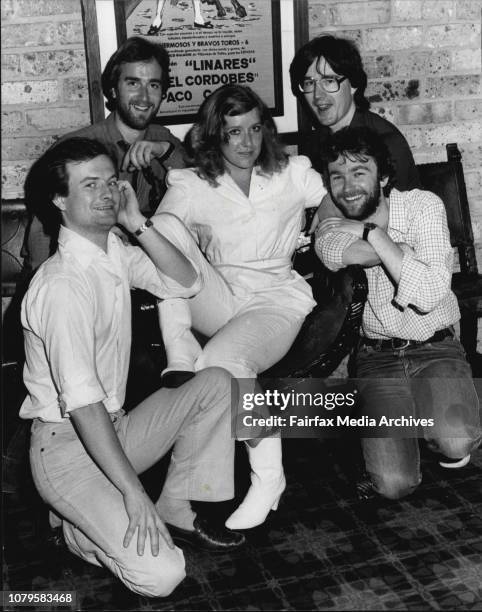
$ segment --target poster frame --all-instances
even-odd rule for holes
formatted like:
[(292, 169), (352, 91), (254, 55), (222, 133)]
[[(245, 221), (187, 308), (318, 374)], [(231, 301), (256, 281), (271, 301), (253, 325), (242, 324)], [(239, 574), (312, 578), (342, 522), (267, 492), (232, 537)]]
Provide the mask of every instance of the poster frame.
[[(104, 101), (100, 86), (101, 71), (100, 67), (99, 36), (95, 11), (95, 0), (81, 0), (82, 2), (88, 72), (88, 79), (92, 120), (96, 121), (104, 117)], [(269, 108), (273, 116), (282, 116), (284, 111), (281, 42), (282, 36), (281, 29), (280, 0), (270, 0), (271, 4), (272, 34), (273, 72), (271, 85), (273, 93), (274, 105)], [(127, 16), (136, 0), (113, 0), (117, 42), (118, 46), (127, 39)], [(171, 115), (162, 114), (162, 125), (188, 124), (193, 122), (196, 114), (179, 112)]]

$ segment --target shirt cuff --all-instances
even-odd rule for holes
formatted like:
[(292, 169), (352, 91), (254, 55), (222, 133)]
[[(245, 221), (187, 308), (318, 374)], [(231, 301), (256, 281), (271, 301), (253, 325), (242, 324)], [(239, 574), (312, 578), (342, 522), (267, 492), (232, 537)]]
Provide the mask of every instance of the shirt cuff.
[(93, 382), (80, 382), (77, 384), (71, 386), (67, 389), (64, 388), (59, 395), (59, 404), (62, 415), (64, 417), (73, 410), (95, 403), (104, 401), (107, 396), (104, 390), (97, 381)]
[(420, 266), (426, 267), (421, 262), (416, 260), (411, 250), (409, 251), (403, 249), (403, 256), (399, 283), (396, 295), (394, 301), (401, 309), (405, 309), (411, 302), (412, 304), (415, 295), (420, 292)]
[(315, 250), (324, 265), (330, 269), (334, 268), (339, 269), (345, 267), (343, 260), (344, 251), (350, 246), (360, 239), (352, 234), (344, 232), (330, 232), (316, 239), (315, 244)]

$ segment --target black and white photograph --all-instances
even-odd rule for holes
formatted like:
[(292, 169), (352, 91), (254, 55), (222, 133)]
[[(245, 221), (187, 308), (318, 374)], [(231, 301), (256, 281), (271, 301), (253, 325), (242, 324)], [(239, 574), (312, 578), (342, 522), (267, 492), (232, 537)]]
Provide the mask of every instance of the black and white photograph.
[(1, 0), (2, 111), (2, 609), (172, 611), (482, 610), (482, 271), (482, 0)]

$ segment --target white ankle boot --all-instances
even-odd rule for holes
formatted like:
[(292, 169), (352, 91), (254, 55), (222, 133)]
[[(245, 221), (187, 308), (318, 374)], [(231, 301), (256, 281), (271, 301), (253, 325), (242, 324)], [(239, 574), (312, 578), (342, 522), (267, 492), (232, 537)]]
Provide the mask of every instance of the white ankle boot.
[(247, 529), (257, 526), (264, 522), (270, 510), (276, 510), (281, 496), (286, 486), (286, 482), (283, 470), (282, 463), (281, 438), (265, 438), (255, 447), (247, 446), (251, 469), (251, 486), (245, 498), (238, 508), (228, 519), (225, 524), (230, 529)]
[(203, 350), (193, 335), (191, 329), (191, 316), (189, 306), (186, 299), (178, 298), (169, 298), (171, 299), (162, 300), (158, 303), (159, 321), (167, 358), (167, 367), (163, 370), (162, 374), (172, 371), (194, 371), (194, 364)]

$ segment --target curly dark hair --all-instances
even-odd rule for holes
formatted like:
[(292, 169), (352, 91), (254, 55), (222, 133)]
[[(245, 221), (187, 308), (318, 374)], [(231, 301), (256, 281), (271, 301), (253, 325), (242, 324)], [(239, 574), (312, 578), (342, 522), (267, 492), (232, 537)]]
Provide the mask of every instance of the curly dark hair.
[(153, 59), (156, 60), (161, 68), (161, 81), (162, 93), (165, 94), (169, 87), (169, 66), (170, 60), (167, 50), (160, 44), (154, 44), (140, 37), (130, 37), (118, 48), (108, 61), (105, 67), (101, 78), (102, 92), (107, 101), (106, 106), (110, 111), (114, 110), (116, 106), (116, 101), (111, 92), (117, 88), (122, 64), (126, 63), (141, 62), (147, 62)]
[(261, 151), (257, 161), (263, 173), (270, 175), (281, 171), (288, 164), (288, 158), (279, 140), (276, 126), (266, 105), (256, 93), (247, 86), (235, 85), (227, 85), (219, 88), (206, 98), (200, 107), (194, 124), (185, 137), (186, 160), (189, 165), (197, 168), (198, 175), (214, 186), (218, 184), (216, 179), (225, 172), (225, 163), (219, 146), (225, 140), (224, 129), (226, 116), (235, 116), (245, 114), (254, 109), (259, 111), (263, 137)]
[(313, 62), (322, 56), (336, 74), (347, 77), (352, 87), (357, 89), (354, 95), (354, 101), (357, 108), (363, 111), (368, 109), (370, 105), (364, 94), (367, 86), (367, 77), (358, 48), (354, 42), (348, 39), (335, 37), (329, 34), (324, 34), (311, 40), (298, 50), (290, 66), (291, 90), (298, 99), (304, 99), (299, 87), (302, 83), (307, 71)]
[(337, 160), (339, 156), (351, 159), (359, 159), (365, 161), (367, 157), (372, 157), (375, 161), (378, 171), (378, 175), (381, 179), (388, 178), (387, 184), (383, 187), (383, 196), (388, 197), (393, 187), (395, 180), (395, 170), (387, 147), (382, 137), (371, 129), (364, 127), (345, 127), (330, 135), (323, 147), (322, 164), (322, 171), (324, 184), (330, 186), (330, 181), (328, 169), (329, 164)]
[(115, 159), (104, 144), (96, 140), (80, 137), (70, 137), (55, 143), (32, 165), (27, 176), (24, 187), (25, 197), (25, 203), (30, 216), (36, 216), (40, 221), (46, 234), (56, 241), (61, 223), (61, 210), (52, 202), (56, 196), (67, 196), (69, 192), (69, 176), (67, 163), (88, 161), (102, 155), (109, 157), (116, 168)]

